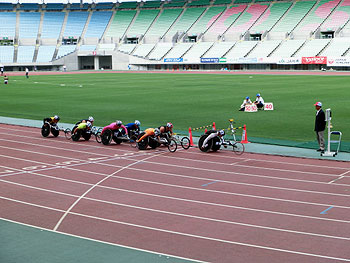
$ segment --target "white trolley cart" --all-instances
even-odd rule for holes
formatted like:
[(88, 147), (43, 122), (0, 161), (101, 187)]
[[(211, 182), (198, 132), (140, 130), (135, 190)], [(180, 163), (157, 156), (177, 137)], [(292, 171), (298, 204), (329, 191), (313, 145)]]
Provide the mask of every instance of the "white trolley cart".
[[(328, 132), (328, 137), (327, 150), (323, 153), (321, 153), (321, 157), (322, 156), (330, 157), (329, 156), (335, 157), (338, 153), (340, 148), (342, 133), (339, 131), (331, 131), (331, 109), (329, 108), (330, 109), (326, 109), (326, 117)], [(331, 146), (332, 144), (335, 145), (336, 150), (335, 151), (331, 151)]]

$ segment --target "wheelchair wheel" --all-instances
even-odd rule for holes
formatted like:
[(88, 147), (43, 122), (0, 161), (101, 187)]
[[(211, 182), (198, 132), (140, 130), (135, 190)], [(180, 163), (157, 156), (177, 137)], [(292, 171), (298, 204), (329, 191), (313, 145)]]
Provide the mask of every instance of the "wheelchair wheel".
[[(148, 145), (149, 138), (147, 136), (146, 138), (141, 141), (140, 140), (137, 144), (136, 142), (136, 145), (139, 150), (143, 150), (147, 149)], [(146, 133), (144, 132), (143, 132), (139, 134), (138, 139), (139, 139)]]
[(59, 133), (59, 130), (54, 127), (51, 127), (51, 133), (52, 133), (54, 137), (58, 137)]
[(95, 136), (96, 141), (99, 143), (101, 143), (102, 139), (101, 136), (102, 128), (99, 128), (96, 133)]
[(234, 153), (238, 155), (242, 155), (244, 153), (245, 149), (245, 148), (244, 144), (240, 143), (241, 142), (237, 142), (233, 144), (233, 149)]
[(71, 132), (72, 131), (68, 128), (64, 130), (65, 136), (66, 139), (70, 140), (72, 136)]
[(74, 133), (73, 133), (71, 137), (73, 141), (79, 141), (79, 140), (82, 135), (82, 131), (80, 130), (78, 130)]
[(215, 137), (210, 141), (212, 141), (211, 146), (211, 150), (214, 151), (214, 152), (219, 150), (221, 146), (220, 142), (220, 138), (219, 137)]
[(169, 151), (173, 153), (174, 152), (177, 150), (177, 143), (174, 139), (170, 139), (169, 143), (167, 145)]
[(123, 135), (118, 131), (116, 131), (113, 135), (112, 140), (113, 138), (113, 141), (117, 144), (122, 144), (120, 143), (124, 140), (117, 138), (120, 137)]
[(85, 131), (83, 132), (82, 133), (82, 137), (87, 141), (89, 141), (91, 137), (91, 135), (92, 135), (90, 131), (89, 133)]
[(41, 133), (43, 137), (48, 137), (50, 133), (50, 125), (47, 123), (46, 123), (42, 126), (41, 131)]
[(206, 147), (202, 147), (203, 145), (204, 140), (208, 137), (208, 134), (205, 134), (201, 136), (198, 142), (198, 146), (201, 151), (204, 152), (208, 152), (210, 149), (212, 144), (212, 140), (210, 140), (208, 141), (208, 145)]
[(188, 148), (189, 150), (190, 144), (190, 140), (189, 138), (185, 136), (185, 137), (182, 138), (180, 142), (183, 149), (187, 150)]
[(129, 139), (131, 147), (136, 148), (137, 144), (136, 142), (137, 138), (137, 136), (135, 135), (131, 135), (130, 140)]
[(112, 132), (113, 134), (112, 130), (108, 129), (106, 130), (105, 130), (103, 134), (101, 136), (101, 142), (105, 145), (109, 145), (111, 143), (112, 137)]
[(154, 139), (153, 138), (149, 138), (149, 140), (148, 145), (153, 149), (154, 149), (160, 146), (160, 143)]

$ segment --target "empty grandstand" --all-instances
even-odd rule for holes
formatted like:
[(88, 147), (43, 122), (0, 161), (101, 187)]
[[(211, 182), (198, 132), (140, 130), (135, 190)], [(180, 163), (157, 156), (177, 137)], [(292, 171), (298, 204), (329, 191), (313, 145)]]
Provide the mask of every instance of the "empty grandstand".
[[(222, 67), (223, 62), (228, 68), (251, 69), (259, 60), (259, 68), (270, 69), (278, 69), (281, 61), (292, 61), (294, 69), (318, 69), (323, 66), (318, 64), (302, 65), (302, 57), (314, 57), (319, 56), (344, 59), (349, 57), (350, 17), (350, 0), (310, 0), (288, 1), (246, 0), (196, 0), (188, 1), (182, 0), (131, 2), (101, 1), (93, 0), (80, 2), (71, 0), (45, 3), (34, 0), (25, 3), (16, 0), (0, 4), (0, 63), (10, 70), (17, 70), (21, 67), (31, 67), (38, 66), (47, 69), (60, 69), (64, 64), (71, 70), (91, 68), (99, 69), (99, 60), (111, 63), (105, 68), (118, 69), (128, 69), (130, 64), (136, 69), (164, 69), (181, 66), (187, 68), (186, 64), (199, 64), (195, 68), (217, 69)], [(85, 61), (89, 61), (89, 65), (84, 65)]]

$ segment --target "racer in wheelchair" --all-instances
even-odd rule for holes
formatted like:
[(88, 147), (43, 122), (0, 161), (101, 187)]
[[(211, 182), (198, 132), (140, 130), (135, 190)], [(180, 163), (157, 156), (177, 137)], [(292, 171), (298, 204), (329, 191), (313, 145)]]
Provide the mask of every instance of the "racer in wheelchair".
[(160, 138), (165, 138), (169, 143), (171, 136), (172, 138), (173, 132), (173, 124), (169, 122), (167, 124), (159, 127), (158, 128), (160, 131)]
[(43, 125), (41, 131), (43, 137), (45, 137), (49, 136), (51, 130), (52, 135), (56, 138), (59, 134), (59, 128), (57, 124), (59, 122), (60, 118), (58, 115), (54, 115), (53, 117), (44, 118), (43, 121)]
[(89, 116), (88, 119), (83, 119), (78, 121), (75, 125), (79, 125), (81, 123), (85, 123), (90, 122), (93, 127), (94, 118), (91, 116)]
[(101, 134), (101, 140), (104, 145), (109, 145), (113, 139), (117, 145), (118, 144), (119, 144), (124, 141), (124, 142), (129, 140), (127, 128), (122, 124), (122, 121), (118, 120), (116, 120), (116, 121), (107, 126), (102, 129)]
[[(219, 146), (223, 144), (223, 136), (225, 135), (225, 131), (223, 130), (218, 130), (220, 131), (214, 130), (210, 130), (205, 133), (202, 138), (205, 138), (201, 145), (199, 145), (202, 151), (208, 148), (210, 143), (211, 143), (211, 146), (212, 150), (216, 150), (220, 148)], [(218, 139), (215, 139), (216, 138)]]
[(125, 125), (126, 129), (127, 129), (127, 133), (125, 133), (125, 130), (122, 131), (122, 135), (123, 134), (128, 134), (129, 138), (131, 138), (133, 134), (134, 135), (138, 135), (140, 132), (140, 125), (141, 125), (140, 121), (136, 120), (134, 121), (136, 122), (129, 123)]

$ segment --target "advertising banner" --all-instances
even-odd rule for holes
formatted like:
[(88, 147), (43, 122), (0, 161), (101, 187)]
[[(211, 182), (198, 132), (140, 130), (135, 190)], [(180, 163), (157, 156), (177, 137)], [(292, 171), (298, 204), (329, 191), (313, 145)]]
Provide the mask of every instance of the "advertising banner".
[(172, 63), (176, 62), (175, 63), (183, 62), (183, 58), (164, 58), (164, 62), (174, 62)]
[(342, 66), (345, 67), (350, 67), (350, 57), (328, 57), (327, 60), (327, 66), (332, 67)]
[(203, 63), (218, 63), (219, 62), (219, 58), (201, 58), (200, 62)]
[(301, 58), (297, 57), (290, 57), (288, 58), (280, 58), (277, 62), (277, 64), (291, 65), (294, 64), (301, 64), (302, 60), (301, 62)]
[(278, 58), (272, 57), (261, 57), (257, 59), (258, 63), (263, 64), (276, 64), (278, 60)]
[(229, 63), (240, 64), (253, 64), (257, 63), (257, 58), (231, 58), (227, 59), (228, 64)]
[(321, 57), (302, 57), (302, 64), (327, 64), (327, 57), (323, 56), (319, 56)]

